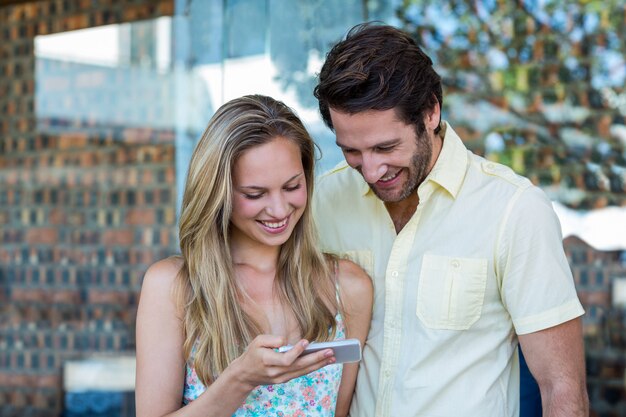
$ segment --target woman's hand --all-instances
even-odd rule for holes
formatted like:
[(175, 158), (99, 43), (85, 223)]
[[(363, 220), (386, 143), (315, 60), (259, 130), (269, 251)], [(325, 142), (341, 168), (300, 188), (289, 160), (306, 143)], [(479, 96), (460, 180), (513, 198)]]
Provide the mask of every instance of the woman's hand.
[(276, 349), (286, 344), (285, 338), (280, 336), (266, 335), (258, 335), (249, 345), (244, 353), (229, 365), (225, 372), (232, 371), (231, 376), (241, 382), (251, 391), (258, 385), (265, 385), (283, 383), (294, 378), (307, 374), (327, 365), (335, 363), (332, 349), (327, 349), (299, 357), (309, 343), (304, 339), (295, 344), (293, 348), (286, 352), (282, 353), (277, 352)]

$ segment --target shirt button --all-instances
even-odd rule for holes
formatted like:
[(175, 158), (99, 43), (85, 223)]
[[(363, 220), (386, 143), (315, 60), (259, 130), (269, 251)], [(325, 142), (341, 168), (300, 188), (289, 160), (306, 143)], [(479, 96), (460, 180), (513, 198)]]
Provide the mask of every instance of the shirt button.
[(399, 271), (392, 271), (391, 276), (393, 277), (397, 277), (399, 275), (398, 272)]
[(456, 260), (452, 260), (451, 263), (450, 263), (453, 268), (458, 268), (460, 266), (460, 262), (459, 261), (455, 259)]
[(387, 370), (384, 373), (384, 374), (386, 378), (390, 378), (391, 376), (391, 371)]

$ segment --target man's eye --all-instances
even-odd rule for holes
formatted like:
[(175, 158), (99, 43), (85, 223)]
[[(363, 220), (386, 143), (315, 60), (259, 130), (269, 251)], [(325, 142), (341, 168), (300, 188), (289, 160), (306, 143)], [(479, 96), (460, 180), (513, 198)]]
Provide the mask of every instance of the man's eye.
[(378, 147), (375, 149), (379, 152), (390, 152), (395, 148), (392, 146), (381, 146), (383, 147)]

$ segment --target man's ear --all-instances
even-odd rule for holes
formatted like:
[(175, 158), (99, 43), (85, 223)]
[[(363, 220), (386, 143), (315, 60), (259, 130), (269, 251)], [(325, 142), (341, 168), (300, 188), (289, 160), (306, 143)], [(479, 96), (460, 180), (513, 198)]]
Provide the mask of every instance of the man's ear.
[(428, 131), (432, 131), (438, 128), (440, 124), (441, 120), (441, 111), (439, 102), (436, 100), (434, 105), (431, 109), (426, 112), (425, 119), (425, 126)]

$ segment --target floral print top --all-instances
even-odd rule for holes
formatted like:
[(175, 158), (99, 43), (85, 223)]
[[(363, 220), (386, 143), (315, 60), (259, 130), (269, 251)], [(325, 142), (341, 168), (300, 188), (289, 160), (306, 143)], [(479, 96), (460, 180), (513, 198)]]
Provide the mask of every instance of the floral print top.
[[(258, 386), (250, 393), (245, 402), (233, 415), (233, 417), (255, 417), (268, 416), (291, 417), (303, 417), (334, 416), (343, 367), (340, 363), (326, 366), (313, 372), (280, 384)], [(183, 404), (187, 404), (195, 399), (207, 389), (198, 378), (194, 368), (188, 363), (186, 367), (186, 374), (183, 398)], [(341, 315), (337, 313), (336, 317), (337, 329), (335, 340), (345, 339), (345, 329)]]

